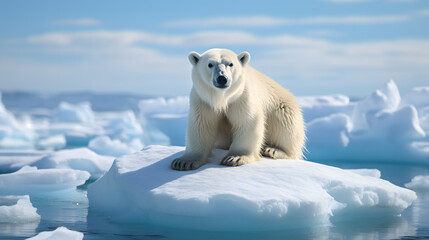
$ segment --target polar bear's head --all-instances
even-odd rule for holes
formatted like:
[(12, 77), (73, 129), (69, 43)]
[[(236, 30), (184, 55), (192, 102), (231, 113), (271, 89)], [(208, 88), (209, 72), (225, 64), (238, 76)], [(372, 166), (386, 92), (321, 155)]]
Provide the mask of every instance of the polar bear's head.
[(225, 90), (233, 86), (237, 82), (241, 80), (243, 69), (247, 64), (250, 59), (250, 54), (246, 52), (240, 53), (238, 55), (231, 51), (226, 49), (211, 49), (201, 55), (195, 52), (191, 52), (188, 57), (194, 68), (194, 71), (202, 81), (209, 87), (221, 90)]

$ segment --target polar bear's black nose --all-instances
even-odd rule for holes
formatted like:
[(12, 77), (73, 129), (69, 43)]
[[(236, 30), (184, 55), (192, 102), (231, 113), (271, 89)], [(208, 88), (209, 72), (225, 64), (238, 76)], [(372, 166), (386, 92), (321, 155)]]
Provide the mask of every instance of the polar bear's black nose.
[(216, 82), (218, 83), (219, 87), (225, 86), (227, 82), (227, 78), (224, 76), (219, 76), (218, 78), (217, 76)]

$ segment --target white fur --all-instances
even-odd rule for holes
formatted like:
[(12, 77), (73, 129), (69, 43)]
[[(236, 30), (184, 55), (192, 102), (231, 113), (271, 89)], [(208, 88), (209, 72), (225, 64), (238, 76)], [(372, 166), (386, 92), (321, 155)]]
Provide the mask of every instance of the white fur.
[[(211, 49), (201, 55), (195, 52), (189, 53), (189, 59), (193, 66), (192, 76), (193, 86), (190, 96), (190, 108), (186, 138), (186, 150), (183, 156), (174, 160), (170, 166), (175, 170), (190, 170), (198, 168), (206, 163), (213, 147), (217, 147), (230, 150), (220, 164), (236, 166), (260, 160), (260, 155), (276, 158), (285, 158), (296, 159), (301, 158), (305, 142), (305, 128), (300, 108), (294, 96), (274, 81), (247, 65), (250, 55), (246, 52), (237, 55), (232, 51), (224, 49)], [(229, 80), (229, 87), (221, 89), (214, 86), (213, 80), (217, 73), (215, 71), (221, 71)], [(233, 66), (229, 66), (232, 62)], [(210, 63), (212, 67), (208, 67)]]

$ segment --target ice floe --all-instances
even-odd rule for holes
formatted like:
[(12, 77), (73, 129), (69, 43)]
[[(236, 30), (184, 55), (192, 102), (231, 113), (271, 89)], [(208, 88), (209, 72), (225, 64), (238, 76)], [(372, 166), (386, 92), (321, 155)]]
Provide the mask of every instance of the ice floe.
[(373, 170), (346, 170), (302, 160), (266, 160), (237, 167), (227, 167), (218, 165), (226, 151), (215, 150), (210, 163), (194, 171), (175, 171), (169, 168), (170, 162), (183, 153), (184, 147), (149, 146), (137, 153), (116, 159), (111, 169), (96, 182), (89, 185), (88, 192), (90, 210), (105, 214), (109, 219), (119, 222), (143, 222), (181, 228), (246, 231), (251, 230), (279, 230), (292, 227), (323, 225), (334, 221), (339, 222), (351, 218), (356, 219), (398, 215), (416, 199), (416, 195), (413, 191), (399, 187), (379, 178), (379, 173)]
[(33, 195), (42, 194), (48, 192), (57, 191), (67, 189), (73, 189), (80, 185), (84, 184), (89, 179), (90, 175), (88, 172), (84, 171), (68, 169), (37, 169), (37, 167), (32, 167), (26, 166), (16, 172), (0, 175), (0, 193), (3, 195)]
[(42, 232), (33, 237), (29, 238), (26, 239), (31, 240), (60, 240), (58, 239), (65, 240), (82, 240), (84, 236), (84, 234), (80, 232), (70, 230), (65, 227), (58, 227), (56, 230), (52, 231), (48, 231)]
[(28, 195), (19, 196), (15, 196), (11, 195), (12, 196), (0, 196), (0, 224), (9, 223), (17, 224), (39, 222), (40, 220), (40, 216), (37, 212), (37, 209), (33, 207), (33, 206)]

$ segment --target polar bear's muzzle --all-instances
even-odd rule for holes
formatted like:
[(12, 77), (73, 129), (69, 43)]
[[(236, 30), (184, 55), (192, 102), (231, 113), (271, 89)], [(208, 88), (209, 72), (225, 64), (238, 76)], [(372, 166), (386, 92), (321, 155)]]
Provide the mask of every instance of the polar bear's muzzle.
[(227, 77), (222, 75), (218, 76), (217, 78), (213, 79), (213, 83), (215, 87), (223, 89), (224, 88), (230, 87), (229, 86), (229, 82)]

